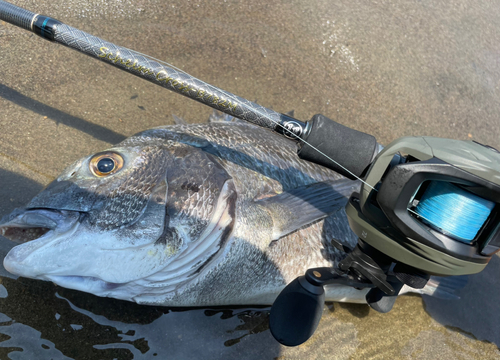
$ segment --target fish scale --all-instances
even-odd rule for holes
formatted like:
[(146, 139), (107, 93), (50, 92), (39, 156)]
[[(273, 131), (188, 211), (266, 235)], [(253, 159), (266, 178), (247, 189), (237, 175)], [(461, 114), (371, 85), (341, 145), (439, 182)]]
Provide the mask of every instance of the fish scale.
[[(350, 193), (359, 188), (359, 182), (348, 180), (329, 169), (298, 159), (296, 143), (265, 130), (241, 122), (167, 126), (144, 131), (129, 138), (107, 150), (124, 157), (124, 168), (107, 178), (96, 178), (88, 171), (88, 164), (93, 155), (77, 162), (64, 171), (62, 177), (49, 186), (50, 196), (42, 192), (31, 203), (50, 210), (69, 206), (74, 211), (88, 212), (71, 238), (60, 237), (55, 243), (64, 244), (66, 255), (54, 262), (52, 253), (58, 253), (57, 246), (43, 246), (36, 257), (40, 262), (31, 264), (24, 244), (14, 248), (6, 258), (6, 269), (24, 276), (46, 280), (46, 273), (50, 273), (50, 279), (62, 286), (146, 304), (178, 306), (204, 306), (238, 304), (270, 304), (286, 284), (310, 267), (332, 266), (347, 255), (330, 245), (333, 238), (351, 248), (356, 244), (356, 238), (350, 229), (343, 209)], [(342, 299), (358, 289), (336, 289)], [(74, 192), (80, 199), (78, 204), (71, 204)], [(89, 276), (97, 280), (89, 281), (76, 281)], [(63, 179), (68, 184), (64, 186), (57, 182)]]
[[(159, 166), (151, 167), (147, 162), (143, 168), (139, 167), (133, 173), (133, 175), (126, 179), (118, 188), (113, 190), (111, 195), (105, 203), (103, 210), (92, 214), (89, 220), (105, 230), (132, 222), (137, 218), (144, 208), (154, 187), (165, 169), (165, 164), (162, 160), (161, 152), (156, 149), (147, 148), (142, 150), (145, 155), (148, 162), (160, 162)], [(105, 192), (107, 188), (100, 190), (101, 193)]]

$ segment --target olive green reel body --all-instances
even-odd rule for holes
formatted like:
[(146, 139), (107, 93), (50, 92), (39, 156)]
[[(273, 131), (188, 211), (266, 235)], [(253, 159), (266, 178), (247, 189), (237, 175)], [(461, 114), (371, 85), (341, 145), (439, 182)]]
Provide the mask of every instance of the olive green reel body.
[[(379, 153), (369, 168), (360, 193), (352, 196), (346, 209), (351, 228), (358, 235), (360, 239), (392, 259), (432, 275), (460, 275), (477, 273), (483, 270), (495, 252), (500, 249), (499, 213), (500, 193), (500, 153), (495, 149), (470, 141), (463, 141), (430, 137), (404, 137), (391, 143)], [(470, 193), (472, 197), (479, 197), (493, 203), (494, 207), (487, 219), (481, 226), (474, 238), (465, 242), (459, 241), (432, 224), (415, 210), (431, 182), (450, 183)], [(461, 204), (450, 204), (457, 207)], [(454, 221), (461, 221), (459, 217)]]
[[(346, 207), (346, 212), (350, 226), (359, 239), (355, 249), (349, 249), (332, 239), (339, 250), (347, 252), (347, 256), (334, 267), (309, 269), (305, 274), (286, 286), (273, 305), (270, 318), (270, 326), (273, 336), (282, 344), (294, 346), (306, 341), (314, 332), (321, 317), (324, 295), (324, 286), (328, 284), (346, 285), (361, 289), (368, 289), (365, 298), (368, 305), (378, 312), (386, 313), (391, 310), (397, 297), (404, 285), (417, 289), (425, 287), (431, 275), (446, 276), (474, 274), (483, 270), (494, 254), (500, 250), (500, 153), (495, 149), (475, 142), (427, 137), (405, 137), (392, 142), (379, 153), (363, 169), (364, 159), (357, 162), (357, 173), (352, 166), (340, 166), (346, 176), (360, 179), (363, 183), (360, 192), (352, 194)], [(331, 151), (325, 146), (323, 150), (331, 159), (340, 158), (341, 151)], [(360, 152), (360, 159), (370, 158), (372, 146), (366, 146)], [(321, 150), (320, 145), (327, 142), (324, 136), (315, 142)], [(355, 163), (356, 159), (351, 157), (346, 164)], [(353, 134), (353, 139), (364, 135)], [(315, 134), (313, 125), (311, 133)]]

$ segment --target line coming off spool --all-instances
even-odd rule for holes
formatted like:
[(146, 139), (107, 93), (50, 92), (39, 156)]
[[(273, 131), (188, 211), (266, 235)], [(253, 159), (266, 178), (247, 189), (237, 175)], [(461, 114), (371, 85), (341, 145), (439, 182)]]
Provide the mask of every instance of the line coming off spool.
[(421, 216), (423, 222), (427, 224), (436, 230), (446, 235), (462, 242), (471, 243), (487, 219), (496, 203), (484, 199), (461, 188), (451, 183), (439, 181), (431, 181), (420, 200), (415, 210), (416, 213)]

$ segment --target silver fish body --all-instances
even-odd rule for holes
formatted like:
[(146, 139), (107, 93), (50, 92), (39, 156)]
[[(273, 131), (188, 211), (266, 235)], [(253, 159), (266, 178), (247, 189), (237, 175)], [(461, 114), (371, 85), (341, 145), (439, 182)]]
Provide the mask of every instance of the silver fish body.
[[(17, 210), (0, 222), (0, 234), (23, 243), (13, 248), (4, 259), (4, 266), (8, 271), (21, 276), (50, 281), (62, 286), (95, 294), (148, 304), (175, 306), (197, 306), (243, 304), (271, 304), (284, 286), (309, 268), (334, 265), (347, 255), (330, 244), (332, 238), (352, 248), (356, 243), (356, 237), (350, 230), (344, 210), (349, 194), (359, 189), (359, 183), (348, 180), (326, 168), (300, 160), (296, 154), (297, 146), (294, 142), (246, 123), (231, 122), (206, 124), (166, 126), (142, 132), (103, 152), (80, 159), (68, 168), (22, 210)], [(326, 292), (327, 300), (363, 302), (366, 292), (342, 286), (332, 286)], [(107, 156), (121, 158), (122, 168), (107, 175), (92, 170), (96, 160)]]

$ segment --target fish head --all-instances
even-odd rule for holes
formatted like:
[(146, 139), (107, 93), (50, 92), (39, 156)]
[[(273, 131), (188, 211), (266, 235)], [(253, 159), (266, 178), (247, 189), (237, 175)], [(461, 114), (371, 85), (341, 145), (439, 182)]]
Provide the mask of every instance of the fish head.
[(0, 221), (0, 234), (21, 244), (13, 248), (4, 259), (4, 267), (11, 273), (25, 277), (51, 281), (61, 286), (104, 296), (134, 301), (138, 295), (152, 294), (160, 299), (190, 280), (189, 275), (204, 266), (222, 246), (234, 221), (234, 207), (235, 193), (230, 176), (212, 156), (196, 146), (165, 139), (153, 141), (155, 131), (140, 134), (108, 150), (80, 159), (66, 169), (22, 210), (17, 210)]

